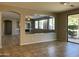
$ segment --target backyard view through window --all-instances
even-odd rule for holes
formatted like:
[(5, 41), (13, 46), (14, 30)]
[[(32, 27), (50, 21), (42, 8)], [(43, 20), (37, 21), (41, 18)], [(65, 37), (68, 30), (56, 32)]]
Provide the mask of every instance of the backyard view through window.
[(79, 43), (79, 14), (74, 14), (76, 15), (69, 15), (68, 18), (68, 41), (72, 42)]
[(54, 17), (52, 18), (47, 19), (37, 20), (35, 22), (35, 29), (44, 29), (51, 30), (55, 30), (55, 18)]

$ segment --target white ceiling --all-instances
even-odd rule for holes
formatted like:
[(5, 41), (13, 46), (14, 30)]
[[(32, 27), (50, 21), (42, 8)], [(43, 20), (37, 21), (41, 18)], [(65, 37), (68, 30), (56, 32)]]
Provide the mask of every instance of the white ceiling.
[(16, 2), (12, 2), (8, 3), (10, 2), (6, 2), (4, 3), (0, 3), (0, 4), (4, 4), (7, 5), (19, 7), (19, 8), (23, 8), (29, 10), (35, 10), (40, 11), (53, 12), (60, 12), (73, 9), (78, 8), (79, 8), (79, 2), (69, 2), (73, 5), (75, 6), (73, 7), (72, 7), (68, 5), (59, 4), (61, 3), (59, 2), (18, 2), (14, 3)]

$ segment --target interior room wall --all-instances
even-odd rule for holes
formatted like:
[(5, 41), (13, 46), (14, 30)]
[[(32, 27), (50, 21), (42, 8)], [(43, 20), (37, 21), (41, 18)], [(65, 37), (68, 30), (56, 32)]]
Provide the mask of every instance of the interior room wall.
[(54, 33), (37, 33), (33, 34), (26, 34), (25, 38), (26, 39), (22, 41), (22, 45), (35, 43), (45, 42), (54, 41), (56, 40), (56, 34)]
[(59, 13), (61, 14), (57, 14), (57, 25), (56, 29), (58, 30), (56, 30), (57, 36), (57, 40), (60, 41), (67, 41), (67, 15), (63, 13)]

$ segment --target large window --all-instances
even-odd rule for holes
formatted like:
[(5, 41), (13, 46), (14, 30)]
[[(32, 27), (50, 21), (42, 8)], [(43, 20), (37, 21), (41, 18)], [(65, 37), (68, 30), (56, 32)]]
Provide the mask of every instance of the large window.
[(50, 30), (55, 30), (55, 18), (50, 18), (49, 21), (49, 27), (48, 25), (49, 29)]
[(47, 20), (40, 20), (39, 23), (39, 29), (47, 29)]
[(55, 30), (55, 18), (54, 17), (52, 18), (45, 19), (35, 20), (35, 29), (41, 29), (44, 30), (42, 29), (47, 30)]
[(38, 21), (35, 21), (35, 29), (38, 29)]

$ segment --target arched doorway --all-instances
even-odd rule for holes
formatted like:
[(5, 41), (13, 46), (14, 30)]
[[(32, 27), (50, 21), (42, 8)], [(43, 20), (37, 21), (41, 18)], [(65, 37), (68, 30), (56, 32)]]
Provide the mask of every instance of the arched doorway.
[(21, 45), (20, 44), (20, 37), (19, 39), (20, 32), (19, 23), (20, 19), (20, 15), (18, 13), (10, 11), (5, 11), (7, 12), (2, 12), (2, 47), (4, 48), (9, 47), (13, 47)]

